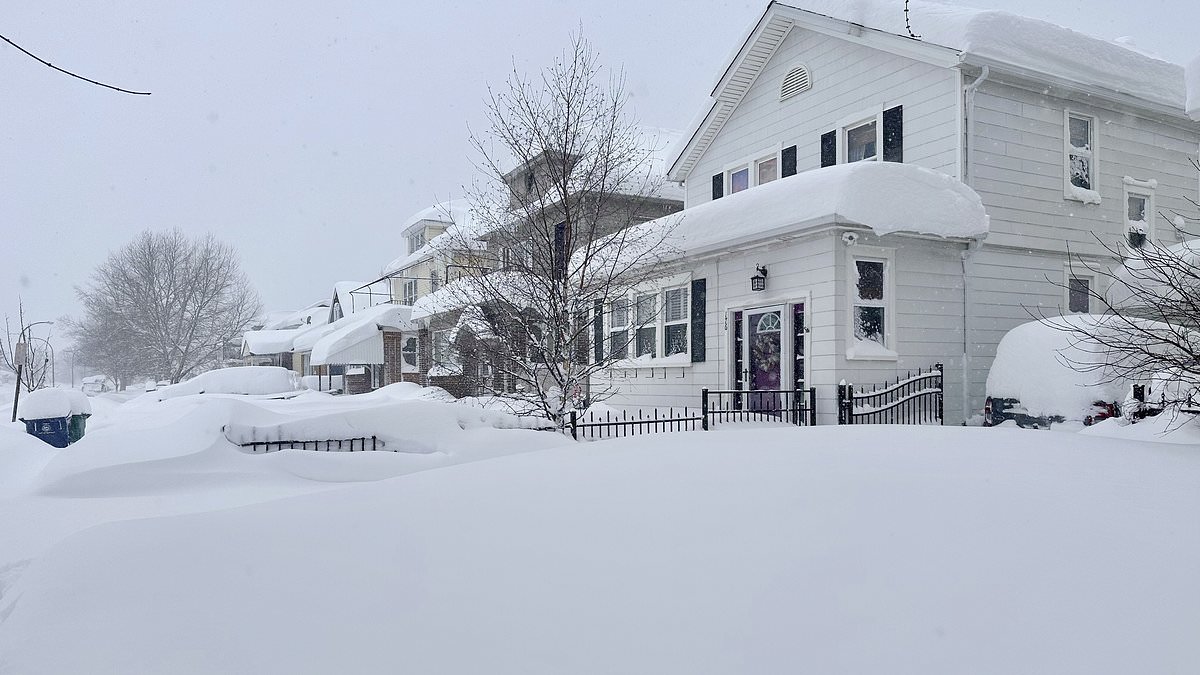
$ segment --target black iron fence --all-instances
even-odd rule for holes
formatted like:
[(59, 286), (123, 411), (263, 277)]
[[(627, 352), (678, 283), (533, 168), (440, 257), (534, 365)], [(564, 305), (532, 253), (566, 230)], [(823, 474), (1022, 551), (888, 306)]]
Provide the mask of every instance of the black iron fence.
[(674, 407), (632, 411), (570, 412), (568, 429), (572, 437), (592, 439), (620, 437), (650, 433), (707, 430), (720, 423), (774, 422), (805, 426), (816, 425), (815, 388), (791, 390), (711, 390), (706, 388), (701, 391), (701, 407)]
[(697, 430), (702, 422), (702, 415), (697, 409), (685, 407), (679, 408), (670, 407), (665, 409), (654, 408), (649, 411), (619, 411), (587, 412), (582, 414), (572, 410), (569, 417), (569, 430), (572, 437), (577, 440), (581, 438), (594, 439), (623, 437), (640, 434)]
[(857, 391), (854, 384), (840, 384), (837, 388), (838, 424), (941, 424), (943, 420), (943, 364), (937, 363), (928, 371), (911, 373), (893, 383), (876, 386), (869, 391)]
[(383, 451), (387, 450), (383, 441), (374, 436), (346, 439), (318, 440), (293, 440), (259, 441), (239, 444), (243, 449), (247, 449), (252, 453), (267, 453), (287, 449), (295, 449), (313, 451), (338, 452)]
[(816, 422), (816, 401), (815, 388), (784, 390), (702, 390), (703, 429), (708, 430), (713, 422), (782, 422), (800, 426), (814, 426)]

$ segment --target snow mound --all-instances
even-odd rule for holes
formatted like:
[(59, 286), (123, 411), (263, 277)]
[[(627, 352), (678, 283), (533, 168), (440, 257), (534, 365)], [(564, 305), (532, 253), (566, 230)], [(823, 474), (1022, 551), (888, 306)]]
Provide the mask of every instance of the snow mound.
[(865, 426), (667, 434), (508, 457), (242, 507), (171, 517), (129, 519), (79, 531), (27, 564), (0, 604), (3, 665), (12, 673), (245, 672), (286, 673), (889, 673), (1157, 673), (1194, 671), (1200, 622), (1200, 535), (1193, 520), (1200, 507), (1200, 456), (1181, 447), (1082, 436), (989, 429)]
[(46, 388), (27, 393), (20, 399), (19, 412), (21, 419), (27, 420), (64, 417), (79, 414), (91, 414), (92, 408), (87, 396), (80, 391), (55, 388)]
[(1033, 416), (1061, 415), (1070, 420), (1080, 420), (1090, 413), (1093, 403), (1097, 401), (1118, 402), (1123, 401), (1131, 383), (1115, 376), (1109, 366), (1115, 356), (1102, 346), (1075, 333), (1074, 329), (1095, 330), (1109, 322), (1105, 316), (1080, 314), (1038, 320), (1023, 324), (1009, 331), (1001, 340), (986, 383), (986, 393), (990, 397), (1019, 399), (1023, 407)]
[(291, 393), (301, 389), (296, 374), (291, 370), (276, 366), (242, 366), (208, 371), (189, 380), (165, 387), (146, 395), (160, 401), (178, 397), (205, 394), (266, 395)]

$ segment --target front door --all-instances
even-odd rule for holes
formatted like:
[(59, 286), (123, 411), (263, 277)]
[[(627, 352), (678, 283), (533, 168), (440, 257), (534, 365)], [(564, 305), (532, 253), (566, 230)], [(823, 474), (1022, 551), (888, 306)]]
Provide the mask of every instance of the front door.
[(743, 341), (746, 388), (750, 390), (748, 407), (753, 410), (775, 410), (779, 408), (778, 391), (782, 387), (784, 336), (783, 326), (785, 306), (775, 306), (745, 311), (744, 327), (745, 335)]

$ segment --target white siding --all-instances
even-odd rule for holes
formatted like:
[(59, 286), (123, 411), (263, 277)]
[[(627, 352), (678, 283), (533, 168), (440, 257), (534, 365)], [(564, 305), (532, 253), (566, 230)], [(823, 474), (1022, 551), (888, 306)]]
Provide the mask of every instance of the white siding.
[[(904, 106), (904, 161), (956, 175), (958, 171), (957, 126), (957, 71), (920, 62), (796, 27), (793, 28), (687, 178), (686, 205), (691, 206), (711, 199), (711, 176), (763, 150), (797, 145), (797, 169), (803, 171), (820, 167), (820, 136), (847, 118), (873, 108)], [(778, 88), (788, 71), (798, 63), (809, 67), (813, 85), (810, 90), (781, 102)]]
[[(1195, 124), (1190, 129), (1127, 113), (1066, 100), (989, 80), (983, 84), (976, 95), (974, 152), (972, 186), (980, 195), (992, 221), (987, 244), (1001, 245), (1064, 253), (1068, 243), (1073, 253), (1104, 254), (1094, 236), (1113, 243), (1124, 235), (1123, 176), (1157, 180), (1156, 198), (1158, 211), (1169, 214), (1180, 213), (1193, 223), (1200, 213), (1186, 198), (1197, 199), (1197, 173), (1188, 158), (1195, 158), (1200, 137)], [(1096, 187), (1103, 201), (1098, 206), (1064, 198), (1064, 110), (1096, 117), (1097, 168)], [(1170, 243), (1177, 241), (1170, 226), (1159, 216), (1158, 231)]]
[[(897, 360), (889, 361), (847, 360), (845, 356), (849, 331), (847, 288), (849, 254), (837, 230), (807, 238), (724, 255), (719, 262), (710, 261), (694, 266), (692, 278), (707, 278), (706, 361), (683, 367), (614, 370), (611, 385), (619, 391), (610, 402), (620, 407), (700, 406), (700, 388), (732, 388), (729, 353), (732, 340), (726, 318), (731, 310), (793, 302), (807, 298), (806, 323), (810, 330), (807, 352), (809, 386), (816, 386), (820, 424), (836, 423), (836, 384), (843, 379), (861, 385), (874, 385), (943, 361), (946, 368), (946, 423), (961, 421), (962, 287), (960, 255), (962, 245), (898, 236), (862, 239), (869, 244), (894, 249), (895, 296), (890, 311), (895, 312)], [(749, 280), (760, 263), (768, 268), (768, 290), (758, 293), (749, 290)]]

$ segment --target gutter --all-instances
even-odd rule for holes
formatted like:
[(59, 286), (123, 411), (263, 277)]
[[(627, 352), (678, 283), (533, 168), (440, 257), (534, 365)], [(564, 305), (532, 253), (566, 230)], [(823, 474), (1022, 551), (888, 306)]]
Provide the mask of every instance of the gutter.
[[(966, 250), (962, 252), (961, 261), (963, 304), (962, 310), (963, 326), (961, 385), (962, 413), (964, 421), (970, 417), (970, 347), (971, 305), (969, 293), (969, 284), (968, 261), (981, 246), (986, 234), (972, 239)], [(974, 160), (975, 144), (975, 96), (978, 89), (989, 78), (990, 70), (989, 65), (983, 65), (979, 76), (969, 85), (965, 89), (967, 125), (964, 142), (966, 154), (965, 162), (966, 184), (974, 191), (975, 164)]]

